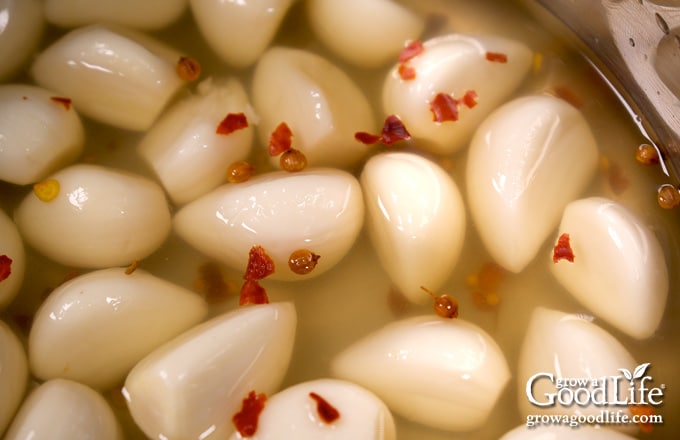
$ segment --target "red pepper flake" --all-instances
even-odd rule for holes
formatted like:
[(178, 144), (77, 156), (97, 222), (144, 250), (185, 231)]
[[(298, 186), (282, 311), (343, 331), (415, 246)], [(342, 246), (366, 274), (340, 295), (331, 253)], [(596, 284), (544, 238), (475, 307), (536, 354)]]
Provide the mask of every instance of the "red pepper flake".
[(62, 97), (50, 97), (50, 101), (51, 100), (56, 103), (63, 106), (66, 110), (69, 110), (72, 102), (70, 98)]
[(11, 274), (11, 265), (13, 261), (13, 260), (6, 255), (2, 254), (4, 255), (0, 255), (0, 282), (3, 281), (8, 278)]
[(398, 73), (401, 79), (406, 81), (407, 80), (412, 80), (416, 78), (416, 69), (406, 64), (400, 64), (398, 68)]
[(486, 60), (492, 62), (507, 63), (508, 59), (507, 55), (503, 53), (495, 52), (491, 52), (487, 51), (485, 55)]
[(559, 98), (567, 102), (573, 106), (580, 109), (583, 105), (583, 101), (569, 86), (559, 85), (554, 88), (554, 94)]
[(262, 393), (256, 395), (255, 391), (250, 391), (247, 397), (243, 399), (241, 410), (232, 416), (232, 421), (239, 434), (243, 437), (250, 437), (254, 436), (257, 430), (258, 426), (259, 417), (265, 406), (266, 400), (266, 395)]
[(247, 305), (268, 304), (269, 302), (268, 296), (265, 288), (261, 286), (257, 280), (246, 280), (242, 285), (239, 298), (239, 305), (242, 306)]
[(318, 394), (314, 392), (310, 392), (309, 395), (312, 399), (316, 401), (317, 407), (317, 412), (319, 416), (326, 424), (330, 424), (336, 421), (340, 416), (340, 412), (322, 397)]
[(628, 407), (632, 415), (637, 416), (637, 420), (645, 420), (645, 422), (639, 421), (638, 425), (641, 431), (648, 434), (652, 432), (654, 427), (653, 423), (651, 423), (652, 417), (657, 413), (654, 407), (650, 405), (639, 405), (629, 404)]
[(408, 140), (411, 136), (402, 121), (395, 115), (390, 115), (385, 120), (380, 139), (382, 143), (388, 146), (402, 140)]
[(381, 137), (382, 136), (376, 135), (375, 135), (365, 132), (356, 132), (354, 136), (356, 140), (364, 144), (368, 145), (372, 145), (380, 141)]
[(213, 262), (206, 262), (199, 266), (197, 272), (197, 276), (193, 284), (195, 291), (202, 295), (209, 304), (218, 303), (222, 302), (231, 295), (235, 293), (236, 287), (235, 283), (228, 283), (224, 278), (219, 265)]
[(230, 134), (235, 131), (248, 127), (248, 122), (246, 117), (244, 113), (229, 113), (218, 125), (216, 129), (216, 134), (226, 135)]
[(275, 157), (291, 148), (293, 134), (290, 128), (285, 122), (281, 122), (275, 129), (270, 136), (268, 149), (270, 156)]
[(250, 249), (248, 262), (246, 271), (243, 277), (246, 280), (260, 280), (274, 273), (275, 267), (273, 260), (268, 255), (262, 246), (256, 245)]
[(137, 268), (139, 263), (138, 260), (133, 260), (131, 264), (126, 268), (124, 272), (126, 275), (130, 275), (135, 272)]
[(430, 103), (430, 110), (433, 115), (433, 121), (437, 122), (454, 121), (458, 121), (458, 101), (448, 94), (444, 93), (438, 93)]
[(189, 81), (193, 81), (199, 78), (201, 74), (201, 67), (200, 63), (196, 60), (191, 58), (182, 56), (179, 59), (176, 65), (176, 71), (178, 75), (182, 80)]
[(405, 46), (402, 50), (399, 55), (398, 61), (402, 64), (412, 59), (424, 51), (424, 47), (421, 41), (417, 40), (413, 40), (405, 45)]
[(473, 90), (467, 90), (459, 102), (466, 106), (466, 107), (471, 108), (475, 107), (477, 104), (477, 97), (478, 97), (477, 93)]
[(561, 260), (565, 259), (570, 262), (574, 262), (575, 257), (572, 249), (570, 243), (570, 235), (567, 233), (562, 233), (559, 237), (557, 243), (554, 247), (553, 252), (553, 262), (556, 263)]

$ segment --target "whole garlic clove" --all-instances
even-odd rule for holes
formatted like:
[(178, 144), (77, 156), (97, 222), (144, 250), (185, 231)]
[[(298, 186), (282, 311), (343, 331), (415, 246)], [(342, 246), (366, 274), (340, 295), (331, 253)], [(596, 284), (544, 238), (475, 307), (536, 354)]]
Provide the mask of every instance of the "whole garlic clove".
[(46, 24), (43, 15), (43, 3), (39, 0), (4, 0), (0, 6), (3, 19), (0, 31), (0, 57), (3, 61), (0, 65), (0, 81), (4, 81), (15, 75), (22, 66), (27, 63), (30, 57), (39, 44)]
[(453, 431), (465, 431), (477, 428), (485, 422), (502, 391), (510, 379), (510, 372), (502, 352), (493, 339), (476, 325), (460, 319), (439, 318), (435, 316), (418, 316), (390, 324), (349, 347), (335, 358), (331, 365), (334, 376), (355, 382), (372, 391), (382, 399), (393, 412), (418, 423), (439, 429)]
[[(254, 129), (252, 125), (255, 118), (249, 105), (247, 95), (242, 85), (235, 78), (224, 81), (216, 81), (208, 80), (199, 86), (199, 95), (191, 96), (169, 109), (143, 138), (138, 148), (139, 153), (152, 167), (173, 201), (178, 204), (183, 204), (193, 200), (213, 189), (226, 180), (226, 170), (231, 163), (244, 159), (248, 156), (252, 143)], [(228, 114), (244, 113), (248, 122), (248, 126), (228, 134), (221, 134), (217, 132), (218, 127)]]
[(12, 220), (0, 209), (0, 311), (6, 307), (15, 298), (21, 287), (24, 279), (26, 260), (24, 247), (22, 239), (16, 226)]
[(38, 84), (70, 98), (80, 113), (94, 119), (123, 129), (141, 131), (148, 129), (172, 97), (185, 84), (175, 69), (182, 54), (149, 37), (121, 28), (111, 28), (100, 25), (93, 25), (73, 30), (58, 40), (38, 55), (32, 67), (32, 74)]
[[(355, 65), (366, 68), (375, 68), (383, 65), (392, 59), (396, 59), (406, 41), (417, 39), (425, 27), (425, 19), (406, 7), (391, 0), (348, 0), (341, 2), (330, 0), (313, 0), (306, 3), (309, 22), (314, 32), (321, 42), (342, 59)], [(344, 29), (339, 33), (337, 29)]]
[(93, 2), (78, 0), (45, 0), (45, 16), (47, 21), (58, 26), (70, 28), (102, 22), (113, 23), (138, 29), (155, 30), (168, 26), (179, 18), (186, 9), (188, 0), (100, 0)]
[(22, 343), (9, 327), (2, 321), (0, 321), (0, 388), (2, 391), (2, 399), (0, 402), (0, 434), (4, 432), (12, 419), (23, 398), (28, 380), (28, 364), (25, 351)]
[[(352, 175), (343, 171), (331, 169), (310, 169), (298, 173), (278, 172), (261, 175), (237, 185), (224, 185), (182, 208), (173, 219), (175, 231), (192, 246), (206, 254), (241, 272), (245, 271), (250, 250), (253, 245), (261, 245), (275, 263), (275, 272), (269, 278), (284, 280), (300, 280), (319, 275), (337, 264), (351, 248), (363, 225), (364, 208), (360, 185)], [(315, 270), (303, 276), (296, 274), (288, 268), (290, 254), (298, 249), (308, 249), (320, 257)]]
[(152, 253), (163, 243), (171, 228), (170, 214), (163, 190), (154, 182), (146, 178), (96, 165), (77, 164), (64, 169), (53, 175), (43, 183), (53, 200), (47, 198), (38, 191), (28, 194), (15, 211), (15, 221), (22, 236), (27, 243), (49, 258), (65, 265), (90, 268), (98, 268), (128, 265), (135, 260), (140, 260)]
[(271, 303), (243, 307), (212, 319), (188, 331), (151, 353), (133, 368), (125, 382), (124, 393), (132, 416), (139, 427), (151, 438), (203, 438), (209, 434), (219, 438), (226, 438), (234, 429), (231, 418), (241, 408), (242, 400), (252, 391), (269, 395), (277, 391), (286, 372), (293, 349), (297, 319), (293, 303)]
[(546, 95), (538, 95), (516, 99), (500, 107), (480, 126), (471, 143), (466, 170), (468, 199), (471, 214), (486, 248), (498, 264), (513, 272), (520, 272), (535, 256), (541, 246), (557, 225), (564, 207), (584, 190), (596, 172), (598, 156), (597, 146), (587, 122), (577, 109), (560, 99)]
[[(477, 127), (488, 114), (505, 101), (519, 85), (529, 69), (532, 57), (531, 51), (522, 43), (500, 37), (490, 36), (470, 36), (458, 34), (451, 34), (427, 40), (424, 44), (422, 52), (404, 63), (400, 63), (391, 70), (384, 82), (382, 96), (384, 113), (398, 115), (410, 133), (414, 144), (420, 148), (438, 154), (451, 154), (467, 144)], [(468, 91), (476, 93), (476, 106), (459, 104), (459, 118), (455, 120), (435, 121), (430, 105), (439, 93), (447, 94), (460, 101)], [(399, 69), (403, 65), (415, 70), (415, 79), (403, 79)], [(487, 60), (487, 53), (498, 53), (506, 57), (506, 63)]]
[[(255, 440), (271, 440), (283, 438), (301, 440), (332, 439), (359, 439), (392, 440), (396, 439), (395, 425), (390, 411), (380, 399), (368, 390), (350, 382), (333, 379), (317, 379), (292, 386), (266, 399), (264, 410), (260, 413), (255, 434), (247, 438)], [(239, 433), (234, 433), (230, 440), (235, 440), (243, 438)], [(337, 412), (337, 418), (329, 417), (336, 415), (330, 408)]]
[(91, 272), (73, 279), (57, 287), (45, 300), (35, 315), (29, 337), (29, 358), (32, 372), (41, 379), (63, 378), (74, 380), (97, 389), (109, 389), (121, 382), (132, 367), (152, 350), (200, 322), (207, 314), (207, 305), (197, 294), (138, 269), (128, 274), (123, 268), (112, 268)]
[(8, 431), (5, 440), (20, 440), (32, 438), (46, 438), (60, 440), (85, 440), (90, 439), (113, 440), (123, 440), (121, 429), (111, 408), (100, 394), (84, 385), (64, 379), (54, 379), (44, 383), (34, 390), (30, 394), (19, 410)]
[(556, 278), (572, 295), (592, 312), (620, 330), (637, 339), (642, 339), (652, 336), (662, 320), (669, 288), (669, 276), (663, 250), (657, 238), (638, 216), (615, 201), (598, 197), (592, 197), (571, 202), (565, 209), (559, 229), (560, 233), (568, 233), (575, 261), (560, 260), (549, 267)]
[(518, 427), (504, 434), (499, 440), (634, 440), (635, 438), (614, 430), (599, 427), (597, 428), (586, 425), (567, 426), (561, 425), (540, 425), (537, 421), (537, 424), (532, 426), (524, 425)]
[[(261, 119), (258, 130), (261, 143), (267, 145), (270, 135), (280, 123), (285, 122), (292, 131), (292, 147), (303, 152), (310, 166), (332, 166), (341, 168), (354, 166), (368, 151), (366, 146), (353, 138), (357, 131), (374, 132), (375, 120), (370, 104), (356, 84), (339, 68), (320, 56), (304, 50), (280, 47), (275, 47), (264, 53), (257, 64), (252, 81), (253, 104)], [(279, 157), (272, 157), (272, 163), (278, 166)]]
[(71, 163), (81, 154), (84, 142), (84, 130), (79, 117), (67, 97), (60, 97), (53, 92), (38, 87), (18, 84), (0, 86), (0, 162), (0, 180), (20, 185), (35, 183), (58, 169)]
[(465, 209), (461, 195), (455, 183), (447, 173), (436, 164), (418, 155), (410, 153), (388, 153), (375, 156), (366, 163), (360, 178), (367, 210), (367, 224), (370, 237), (383, 266), (398, 289), (412, 302), (423, 303), (432, 299), (420, 288), (424, 286), (433, 291), (438, 290), (448, 278), (460, 255), (465, 233)]
[[(254, 63), (269, 45), (275, 35), (293, 0), (270, 0), (254, 2), (237, 2), (217, 0), (189, 0), (193, 15), (199, 29), (208, 44), (223, 61), (237, 68), (244, 68)], [(257, 28), (257, 32), (252, 31)]]
[[(543, 406), (550, 399), (546, 395), (558, 392), (556, 385), (542, 374), (552, 374), (555, 380), (563, 378), (580, 378), (588, 381), (588, 388), (592, 379), (621, 375), (618, 370), (623, 368), (632, 371), (637, 364), (628, 351), (617, 339), (585, 317), (539, 307), (533, 313), (520, 352), (517, 377), (519, 409), (523, 416), (540, 414), (577, 415), (599, 415), (602, 406), (588, 405), (562, 405), (557, 402), (553, 405)], [(607, 402), (614, 402), (614, 385), (610, 382), (607, 391)], [(629, 408), (625, 405), (611, 407), (620, 409), (630, 417)], [(532, 379), (537, 373), (542, 375)], [(532, 403), (533, 398), (539, 405)], [(625, 389), (623, 382), (620, 388)]]

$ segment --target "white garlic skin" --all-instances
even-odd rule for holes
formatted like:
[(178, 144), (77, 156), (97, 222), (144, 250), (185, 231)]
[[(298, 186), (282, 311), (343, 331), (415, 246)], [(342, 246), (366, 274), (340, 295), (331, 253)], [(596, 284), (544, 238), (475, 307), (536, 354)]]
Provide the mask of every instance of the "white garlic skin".
[(560, 233), (568, 233), (574, 256), (574, 262), (563, 260), (549, 266), (553, 275), (574, 297), (596, 315), (632, 337), (642, 339), (652, 336), (658, 327), (663, 316), (669, 288), (669, 276), (663, 250), (656, 236), (638, 216), (619, 203), (605, 198), (593, 197), (571, 202), (565, 209), (559, 229)]
[(84, 130), (79, 117), (74, 108), (68, 103), (57, 102), (51, 98), (66, 98), (48, 90), (33, 86), (17, 84), (0, 85), (0, 161), (0, 180), (19, 185), (35, 183), (54, 171), (75, 161), (81, 154), (84, 142)]
[[(283, 280), (303, 280), (319, 275), (337, 264), (351, 248), (363, 225), (364, 207), (360, 185), (352, 175), (340, 170), (319, 168), (293, 173), (280, 171), (257, 176), (243, 183), (223, 185), (182, 208), (173, 219), (174, 228), (178, 235), (195, 248), (240, 272), (245, 272), (250, 249), (255, 245), (262, 246), (275, 263), (275, 272), (268, 278)], [(313, 271), (305, 275), (299, 275), (289, 269), (288, 262), (291, 253), (299, 249), (308, 249), (321, 257)]]
[[(192, 13), (200, 31), (206, 41), (213, 51), (226, 63), (237, 68), (244, 68), (256, 62), (260, 56), (271, 43), (293, 0), (262, 0), (255, 2), (240, 2), (217, 0), (189, 0)], [(257, 32), (252, 31), (257, 28)]]
[(26, 262), (25, 250), (22, 239), (15, 224), (9, 216), (4, 211), (0, 209), (0, 256), (4, 256), (12, 261), (10, 263), (3, 259), (5, 262), (10, 264), (10, 272), (9, 276), (0, 282), (0, 311), (10, 304), (18, 293), (22, 285), (24, 278)]
[[(405, 80), (400, 77), (398, 64), (389, 72), (383, 86), (382, 97), (384, 113), (398, 115), (411, 134), (414, 146), (438, 154), (450, 154), (466, 146), (478, 126), (487, 115), (506, 100), (521, 83), (529, 69), (532, 57), (531, 51), (522, 43), (500, 37), (490, 36), (471, 36), (459, 34), (450, 34), (428, 40), (423, 43), (424, 51), (410, 60), (405, 64), (415, 69), (416, 75), (415, 79)], [(471, 108), (459, 104), (459, 119), (455, 121), (434, 122), (429, 103), (440, 93), (450, 94), (455, 99), (461, 99), (468, 90), (477, 93), (477, 104)], [(507, 56), (507, 63), (493, 62), (485, 58), (488, 51), (502, 53)]]
[(391, 61), (396, 60), (405, 43), (418, 38), (425, 28), (425, 19), (407, 7), (391, 0), (347, 0), (340, 2), (329, 0), (310, 0), (306, 5), (309, 22), (315, 34), (332, 52), (346, 61), (360, 67), (367, 68), (380, 67)]
[(433, 428), (451, 431), (466, 431), (475, 429), (484, 424), (497, 400), (510, 378), (510, 372), (502, 351), (491, 337), (474, 324), (460, 319), (441, 318), (433, 316), (417, 316), (392, 323), (350, 346), (333, 359), (331, 366), (334, 376), (354, 382), (369, 389), (382, 399), (393, 412), (413, 421)]
[[(626, 348), (613, 336), (586, 317), (539, 307), (533, 311), (520, 352), (517, 376), (519, 410), (523, 417), (538, 414), (570, 414), (598, 415), (602, 408), (593, 405), (585, 406), (572, 405), (567, 407), (559, 404), (548, 407), (539, 407), (531, 403), (526, 393), (527, 383), (533, 375), (544, 372), (553, 374), (557, 378), (572, 378), (599, 379), (605, 376), (617, 376), (621, 367), (632, 371), (637, 364)], [(533, 382), (533, 394), (540, 403), (548, 399), (543, 394), (555, 392), (555, 385), (545, 378)], [(608, 401), (613, 401), (613, 387), (608, 387)], [(620, 406), (624, 414), (630, 415), (627, 406)]]
[(77, 0), (45, 0), (45, 16), (47, 21), (58, 26), (69, 28), (103, 22), (112, 23), (138, 29), (151, 30), (161, 29), (176, 21), (186, 9), (188, 0), (93, 0), (89, 1)]
[[(206, 193), (225, 182), (227, 168), (232, 163), (246, 158), (250, 151), (254, 135), (254, 115), (249, 105), (247, 95), (242, 85), (235, 78), (224, 81), (216, 81), (208, 80), (199, 87), (200, 94), (189, 97), (170, 108), (147, 133), (138, 146), (139, 153), (151, 166), (174, 202), (180, 205), (191, 201)], [(249, 126), (226, 135), (216, 133), (217, 126), (230, 113), (245, 113)]]
[(532, 427), (524, 425), (519, 426), (504, 434), (499, 440), (634, 440), (635, 438), (620, 432), (610, 429), (599, 427), (596, 428), (588, 425), (582, 425), (575, 427), (560, 425), (542, 425), (538, 424)]
[(465, 236), (465, 206), (457, 186), (450, 176), (434, 162), (412, 153), (387, 153), (372, 157), (365, 165), (360, 178), (367, 208), (367, 226), (371, 240), (384, 268), (397, 288), (412, 302), (421, 303), (431, 301), (430, 296), (421, 289), (422, 285), (433, 291), (438, 290), (448, 278), (459, 258)]
[(227, 438), (233, 431), (232, 416), (241, 409), (242, 401), (250, 391), (271, 395), (277, 391), (286, 373), (294, 345), (297, 319), (293, 303), (271, 303), (261, 305), (245, 306), (214, 318), (188, 331), (152, 352), (135, 366), (126, 379), (123, 393), (127, 399), (130, 412), (137, 425), (151, 438), (188, 439), (202, 438), (209, 434), (218, 438)]
[(564, 207), (579, 196), (593, 178), (597, 168), (598, 154), (597, 145), (587, 122), (577, 109), (561, 99), (545, 95), (536, 95), (516, 99), (498, 108), (480, 126), (470, 145), (466, 174), (468, 199), (471, 215), (486, 248), (497, 263), (509, 271), (518, 273), (533, 260), (539, 249), (558, 224)]
[(171, 229), (170, 213), (162, 188), (154, 182), (146, 178), (96, 165), (77, 164), (64, 169), (49, 177), (59, 181), (60, 191), (56, 198), (48, 202), (42, 201), (32, 192), (27, 195), (15, 211), (15, 221), (22, 236), (28, 244), (47, 257), (64, 265), (88, 268), (101, 268), (115, 266), (126, 266), (135, 260), (141, 260), (156, 250), (164, 241)]
[(176, 73), (176, 66), (181, 56), (179, 52), (152, 38), (126, 29), (99, 25), (91, 25), (73, 30), (59, 39), (39, 54), (33, 64), (31, 73), (38, 84), (72, 99), (77, 110), (82, 114), (103, 123), (127, 130), (140, 131), (147, 130), (155, 120), (167, 103), (185, 83)]
[[(393, 418), (389, 410), (381, 400), (368, 390), (350, 382), (334, 379), (318, 379), (297, 384), (268, 397), (264, 409), (258, 419), (258, 425), (255, 434), (249, 438), (253, 440), (272, 440), (279, 439), (314, 440), (321, 439), (328, 440), (355, 439), (392, 440), (396, 439), (396, 431)], [(309, 394), (314, 392), (339, 412), (339, 416), (335, 421), (327, 422), (320, 416), (316, 401)], [(231, 440), (236, 440), (244, 438), (237, 432), (231, 436)]]
[(43, 3), (39, 0), (4, 0), (0, 6), (0, 14), (3, 18), (3, 25), (0, 31), (0, 60), (0, 81), (5, 81), (15, 75), (28, 61), (33, 52), (38, 46), (44, 31), (45, 23), (43, 16)]
[[(293, 134), (292, 147), (303, 152), (310, 166), (329, 166), (345, 168), (355, 165), (363, 158), (370, 148), (353, 138), (357, 131), (374, 133), (376, 124), (373, 111), (368, 100), (360, 89), (346, 73), (326, 59), (309, 51), (282, 47), (274, 47), (265, 52), (259, 60), (253, 75), (252, 84), (253, 105), (261, 119), (258, 128), (260, 143), (267, 147), (271, 134), (280, 123), (285, 122)], [(271, 157), (271, 163), (278, 167), (280, 157)]]
[(122, 381), (130, 369), (147, 354), (160, 345), (200, 322), (208, 312), (207, 305), (197, 294), (138, 269), (128, 275), (123, 268), (112, 268), (92, 272), (75, 278), (57, 287), (42, 304), (35, 316), (29, 337), (29, 358), (32, 372), (41, 379), (62, 378), (74, 380), (97, 389), (109, 389)]
[(4, 432), (20, 404), (25, 392), (29, 375), (27, 357), (22, 343), (10, 328), (10, 327), (0, 320), (0, 390), (2, 390), (2, 399), (0, 402), (0, 434)]

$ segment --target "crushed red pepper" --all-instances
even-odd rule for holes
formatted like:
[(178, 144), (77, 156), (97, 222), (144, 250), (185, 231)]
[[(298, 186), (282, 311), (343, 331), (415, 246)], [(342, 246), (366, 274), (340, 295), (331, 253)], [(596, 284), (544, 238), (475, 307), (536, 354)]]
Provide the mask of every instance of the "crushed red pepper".
[(397, 142), (410, 139), (411, 136), (402, 121), (395, 115), (389, 115), (385, 120), (380, 136), (375, 135), (365, 132), (355, 132), (355, 138), (356, 140), (365, 144), (370, 145), (377, 143), (379, 141), (385, 145), (390, 146)]
[(126, 275), (130, 275), (133, 273), (134, 273), (138, 266), (138, 260), (133, 260), (131, 264), (126, 268), (124, 272)]
[(321, 396), (314, 392), (310, 392), (309, 395), (316, 402), (317, 406), (317, 412), (322, 421), (328, 424), (335, 422), (340, 416), (339, 411)]
[(458, 101), (448, 94), (444, 93), (438, 93), (430, 103), (429, 107), (433, 115), (433, 119), (435, 122), (456, 121), (458, 120)]
[(291, 130), (285, 122), (281, 122), (270, 135), (268, 148), (270, 156), (275, 157), (291, 148), (293, 135)]
[(182, 80), (187, 81), (193, 81), (199, 78), (201, 74), (201, 68), (200, 64), (197, 60), (187, 57), (183, 56), (179, 58), (179, 59), (176, 65), (176, 71), (178, 75)]
[(263, 393), (256, 394), (255, 391), (250, 391), (247, 397), (243, 399), (241, 410), (232, 416), (232, 421), (236, 429), (242, 437), (253, 437), (257, 431), (260, 413), (264, 410), (266, 399), (266, 395)]
[(477, 93), (473, 90), (467, 90), (459, 102), (460, 102), (464, 105), (469, 108), (474, 108), (477, 104), (477, 97), (478, 97)]
[(245, 113), (229, 113), (218, 125), (216, 129), (216, 133), (222, 135), (227, 135), (232, 133), (235, 131), (249, 127), (248, 126), (248, 122)]
[(558, 238), (557, 242), (553, 249), (553, 262), (556, 263), (559, 261), (564, 259), (568, 261), (573, 263), (575, 258), (573, 251), (570, 244), (570, 235), (567, 233), (562, 233)]
[(58, 97), (54, 96), (56, 97), (50, 97), (50, 100), (64, 107), (64, 109), (69, 110), (71, 107), (72, 100), (70, 98), (62, 97)]
[(416, 69), (406, 64), (400, 64), (397, 71), (401, 79), (406, 81), (415, 79), (416, 77)]
[(11, 274), (11, 265), (13, 261), (13, 260), (6, 255), (2, 254), (4, 255), (0, 255), (0, 282), (3, 281), (8, 278)]
[(399, 55), (398, 62), (402, 64), (410, 60), (424, 51), (424, 47), (422, 42), (418, 40), (414, 40), (405, 45), (405, 46), (402, 50)]
[(493, 62), (506, 63), (508, 62), (508, 58), (506, 54), (497, 52), (493, 52), (487, 51), (485, 55), (486, 60)]
[(250, 248), (248, 262), (246, 271), (243, 277), (246, 280), (260, 280), (274, 273), (275, 267), (273, 260), (271, 259), (262, 246), (256, 245)]
[(268, 296), (265, 288), (261, 286), (257, 280), (246, 280), (241, 287), (239, 298), (239, 305), (242, 306), (247, 305), (268, 304), (269, 302)]
[[(652, 416), (656, 414), (656, 411), (654, 407), (650, 405), (639, 405), (629, 404), (628, 407), (632, 415), (648, 420)], [(648, 434), (652, 432), (654, 427), (653, 423), (647, 422), (638, 422), (638, 425), (641, 431)]]

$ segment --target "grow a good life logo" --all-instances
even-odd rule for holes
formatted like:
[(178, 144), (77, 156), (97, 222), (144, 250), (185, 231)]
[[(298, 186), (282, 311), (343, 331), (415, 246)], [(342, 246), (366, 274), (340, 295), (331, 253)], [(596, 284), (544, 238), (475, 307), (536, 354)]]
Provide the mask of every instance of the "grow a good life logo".
[[(553, 373), (539, 372), (530, 377), (526, 384), (526, 397), (532, 405), (538, 408), (551, 408), (551, 415), (527, 415), (527, 426), (534, 426), (538, 424), (566, 424), (575, 427), (585, 423), (592, 424), (618, 424), (635, 423), (641, 426), (663, 423), (662, 416), (656, 413), (655, 408), (663, 403), (665, 383), (655, 387), (653, 377), (647, 373), (651, 363), (643, 363), (634, 368), (632, 372), (624, 368), (618, 369), (620, 375), (604, 376), (596, 378), (568, 378), (556, 377)], [(556, 408), (564, 414), (555, 415)]]

